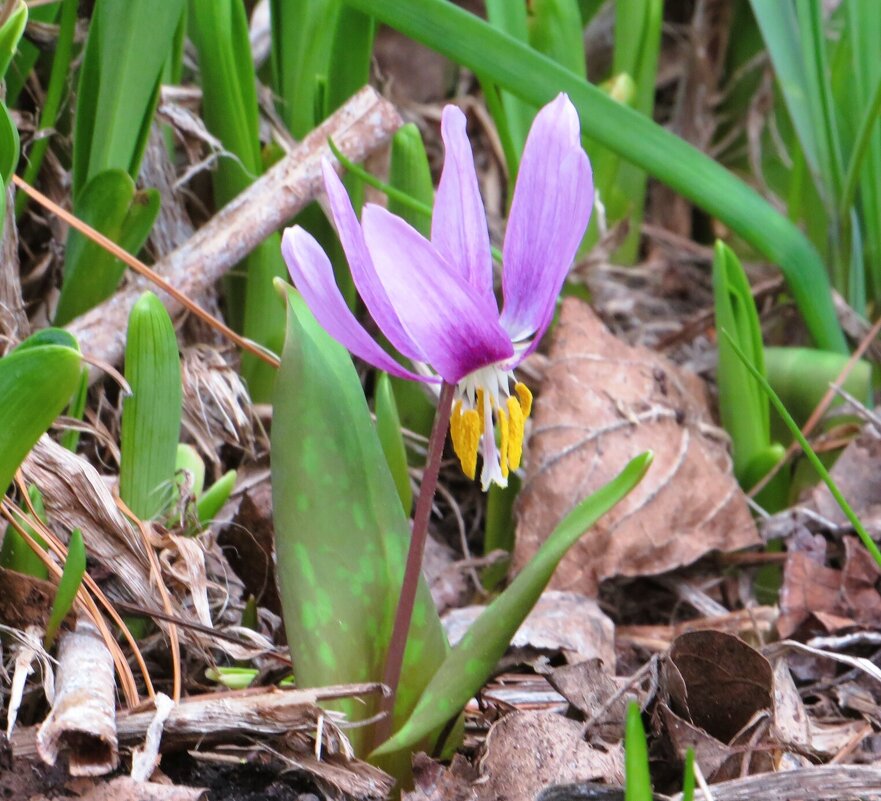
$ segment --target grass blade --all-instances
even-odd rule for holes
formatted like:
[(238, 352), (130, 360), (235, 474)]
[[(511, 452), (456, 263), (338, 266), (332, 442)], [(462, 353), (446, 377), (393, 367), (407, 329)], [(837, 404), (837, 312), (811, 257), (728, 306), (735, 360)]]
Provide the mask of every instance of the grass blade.
[(649, 759), (647, 742), (639, 705), (634, 701), (630, 701), (627, 708), (625, 727), (625, 801), (652, 801), (653, 797), (649, 769)]
[(86, 567), (86, 553), (81, 530), (77, 528), (72, 531), (68, 545), (68, 552), (60, 579), (44, 635), (44, 648), (50, 649), (54, 641), (61, 624), (72, 607), (82, 582)]

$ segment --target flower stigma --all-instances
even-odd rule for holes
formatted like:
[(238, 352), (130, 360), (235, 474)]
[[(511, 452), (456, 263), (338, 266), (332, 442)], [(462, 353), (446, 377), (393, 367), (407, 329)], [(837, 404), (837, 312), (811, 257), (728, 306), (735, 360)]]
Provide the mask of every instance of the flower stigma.
[[(497, 364), (481, 368), (464, 377), (456, 387), (450, 422), (450, 430), (453, 447), (465, 475), (471, 479), (475, 479), (478, 451), (482, 451), (483, 463), (481, 474), (482, 489), (486, 491), (492, 482), (505, 488), (510, 471), (518, 468), (521, 462), (526, 419), (530, 416), (533, 395), (523, 383), (516, 381), (512, 371)], [(496, 426), (499, 433), (499, 443), (496, 445)], [(514, 394), (510, 393), (512, 382)]]

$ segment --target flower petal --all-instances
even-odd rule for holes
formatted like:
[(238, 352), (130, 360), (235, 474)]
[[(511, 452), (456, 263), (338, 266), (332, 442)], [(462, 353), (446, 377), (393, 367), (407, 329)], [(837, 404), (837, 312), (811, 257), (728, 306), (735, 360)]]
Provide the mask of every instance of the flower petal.
[(495, 301), (482, 296), (453, 271), (427, 240), (404, 221), (380, 207), (368, 204), (362, 214), (364, 236), (379, 278), (403, 326), (424, 352), (430, 365), (449, 383), (458, 383), (461, 378), (479, 368), (510, 357), (513, 353), (512, 342), (499, 324)]
[(501, 324), (515, 342), (534, 334), (540, 337), (551, 320), (555, 301), (587, 226), (594, 200), (594, 190), (590, 163), (581, 146), (579, 122), (576, 110), (565, 94), (561, 94), (538, 112), (529, 133), (520, 166), (503, 248), (503, 280), (504, 302)]
[(440, 255), (478, 292), (492, 296), (492, 261), (485, 209), (480, 195), (471, 147), (466, 132), (466, 117), (458, 107), (447, 104), (442, 113), (441, 133), (444, 143), (444, 165), (436, 196), (432, 219), (431, 242)]
[(282, 241), (282, 253), (295, 286), (303, 296), (312, 313), (329, 334), (354, 354), (377, 367), (399, 377), (426, 382), (434, 382), (433, 378), (418, 375), (402, 367), (380, 347), (358, 322), (347, 306), (334, 280), (332, 267), (325, 253), (315, 239), (298, 225), (285, 230)]
[(356, 288), (372, 317), (394, 347), (406, 357), (415, 361), (426, 361), (426, 357), (403, 329), (377, 276), (364, 241), (362, 230), (344, 185), (328, 160), (323, 158), (322, 164), (325, 186), (335, 226), (349, 265)]

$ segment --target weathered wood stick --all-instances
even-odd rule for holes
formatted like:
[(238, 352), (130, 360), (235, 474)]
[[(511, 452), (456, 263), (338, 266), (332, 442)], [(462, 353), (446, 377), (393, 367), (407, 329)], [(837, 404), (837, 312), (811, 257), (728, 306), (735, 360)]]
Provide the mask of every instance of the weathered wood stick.
[[(333, 158), (326, 141), (331, 137), (341, 152), (354, 162), (363, 161), (369, 154), (386, 145), (402, 122), (395, 107), (370, 87), (365, 87), (311, 133), (277, 164), (218, 212), (185, 243), (154, 265), (153, 269), (183, 293), (197, 301), (217, 280), (299, 212), (323, 190), (320, 162), (324, 157)], [(67, 328), (77, 338), (84, 353), (92, 358), (112, 364), (119, 363), (124, 352), (127, 320), (130, 310), (141, 293), (151, 286), (146, 279), (138, 277), (101, 304), (70, 323)], [(181, 305), (162, 291), (157, 292), (171, 315), (181, 311)]]
[[(286, 735), (294, 731), (315, 733), (319, 716), (326, 714), (317, 705), (320, 701), (374, 694), (381, 691), (381, 685), (373, 682), (302, 690), (280, 690), (275, 687), (212, 693), (185, 698), (171, 710), (163, 725), (162, 751), (171, 751), (188, 747), (197, 742), (232, 742), (250, 738)], [(144, 711), (122, 710), (116, 717), (116, 735), (120, 745), (133, 745), (143, 741), (155, 713), (152, 708)], [(11, 740), (14, 756), (29, 757), (38, 754), (37, 727), (15, 729)]]
[(99, 776), (111, 772), (118, 765), (118, 757), (115, 718), (115, 682), (113, 658), (96, 628), (84, 619), (79, 619), (75, 631), (65, 633), (59, 644), (59, 665), (57, 691), (50, 714), (36, 732), (36, 750), (45, 763), (54, 765), (60, 750), (69, 751), (69, 769), (72, 776)]

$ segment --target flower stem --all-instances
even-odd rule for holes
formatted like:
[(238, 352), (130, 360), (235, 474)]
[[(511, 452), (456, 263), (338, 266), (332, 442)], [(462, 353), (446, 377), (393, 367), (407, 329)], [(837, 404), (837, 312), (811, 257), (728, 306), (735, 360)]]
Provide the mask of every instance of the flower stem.
[(380, 711), (386, 713), (378, 722), (375, 729), (375, 745), (378, 746), (392, 734), (393, 714), (407, 638), (409, 632), (422, 563), (430, 513), (435, 492), (451, 411), (455, 386), (444, 381), (442, 385), (436, 413), (429, 441), (425, 468), (415, 509), (409, 550), (391, 638), (384, 668), (383, 682), (391, 692), (381, 700)]

